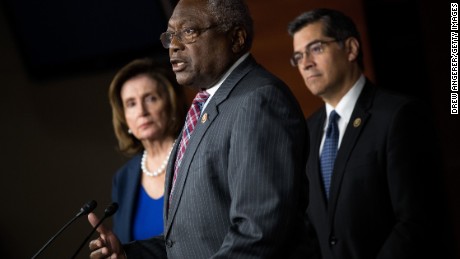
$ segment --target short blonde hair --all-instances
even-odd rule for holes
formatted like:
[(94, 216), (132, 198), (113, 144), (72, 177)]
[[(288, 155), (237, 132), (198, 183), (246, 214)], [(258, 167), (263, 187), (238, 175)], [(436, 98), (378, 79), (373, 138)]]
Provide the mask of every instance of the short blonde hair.
[(168, 119), (166, 133), (167, 136), (171, 136), (175, 138), (179, 132), (183, 124), (186, 110), (184, 99), (184, 93), (182, 87), (178, 85), (176, 80), (172, 71), (164, 68), (154, 63), (152, 59), (148, 58), (134, 60), (123, 67), (116, 73), (110, 85), (108, 94), (110, 103), (112, 110), (112, 120), (115, 134), (118, 141), (119, 150), (126, 155), (130, 156), (139, 152), (143, 149), (142, 143), (132, 135), (128, 133), (128, 127), (125, 118), (124, 108), (121, 98), (121, 89), (125, 82), (139, 75), (146, 75), (159, 84), (158, 93), (166, 102), (166, 112)]

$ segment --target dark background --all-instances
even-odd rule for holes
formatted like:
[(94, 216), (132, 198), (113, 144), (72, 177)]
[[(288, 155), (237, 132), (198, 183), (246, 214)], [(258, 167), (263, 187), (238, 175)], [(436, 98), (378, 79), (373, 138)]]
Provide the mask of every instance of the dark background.
[(85, 0), (73, 1), (47, 0), (43, 1), (25, 0), (3, 0), (5, 11), (27, 72), (33, 80), (40, 80), (98, 71), (117, 68), (138, 56), (147, 55), (164, 58), (166, 53), (161, 46), (158, 35), (163, 32), (167, 25), (167, 14), (161, 0), (138, 0), (134, 1), (122, 0)]
[[(111, 175), (127, 159), (116, 151), (116, 141), (112, 129), (110, 108), (107, 97), (108, 86), (117, 69), (133, 58), (152, 55), (160, 62), (167, 61), (167, 53), (159, 44), (159, 34), (166, 29), (166, 19), (169, 15), (169, 1), (127, 0), (82, 1), (32, 0), (0, 0), (0, 140), (0, 193), (2, 208), (0, 215), (0, 242), (1, 258), (29, 258), (68, 220), (77, 213), (81, 205), (93, 198), (99, 202), (96, 212), (99, 216), (110, 202)], [(442, 161), (436, 174), (441, 174), (444, 179), (452, 231), (456, 234), (454, 247), (459, 250), (460, 216), (460, 193), (459, 188), (460, 156), (459, 115), (450, 115), (450, 4), (439, 1), (377, 0), (372, 1), (356, 0), (289, 1), (261, 0), (248, 0), (255, 21), (256, 31), (253, 53), (259, 62), (287, 82), (299, 101), (306, 117), (321, 105), (321, 100), (310, 95), (297, 71), (289, 66), (289, 57), (292, 52), (292, 41), (286, 31), (287, 23), (303, 11), (320, 6), (336, 8), (352, 16), (362, 33), (365, 56), (366, 75), (382, 87), (423, 98), (431, 107), (431, 114), (427, 114), (427, 123), (434, 123), (437, 130)], [(69, 258), (91, 229), (85, 218), (78, 220), (43, 254), (42, 258)], [(86, 245), (79, 258), (88, 258)], [(419, 148), (425, 148), (421, 139)], [(192, 91), (186, 90), (190, 98)]]

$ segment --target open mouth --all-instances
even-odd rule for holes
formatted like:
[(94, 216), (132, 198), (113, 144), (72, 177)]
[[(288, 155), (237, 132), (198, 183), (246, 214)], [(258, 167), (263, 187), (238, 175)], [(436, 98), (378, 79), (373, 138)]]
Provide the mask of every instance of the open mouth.
[(187, 64), (183, 61), (178, 59), (171, 59), (170, 61), (172, 65), (172, 68), (174, 72), (179, 72), (185, 69), (186, 65)]

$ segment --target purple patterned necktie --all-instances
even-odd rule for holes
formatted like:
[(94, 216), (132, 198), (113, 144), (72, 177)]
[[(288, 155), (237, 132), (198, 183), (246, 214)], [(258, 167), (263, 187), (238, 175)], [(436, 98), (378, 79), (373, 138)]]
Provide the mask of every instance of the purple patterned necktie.
[(320, 161), (321, 169), (326, 196), (329, 199), (329, 193), (330, 185), (338, 147), (339, 133), (338, 124), (337, 126), (337, 121), (340, 116), (333, 109), (329, 116), (329, 121), (328, 126), (326, 132), (326, 136), (325, 140), (321, 154)]
[(182, 133), (182, 137), (179, 146), (179, 148), (174, 166), (174, 172), (172, 186), (169, 198), (171, 200), (175, 185), (177, 177), (177, 173), (182, 161), (183, 156), (192, 133), (198, 120), (200, 117), (202, 108), (204, 104), (209, 97), (209, 93), (205, 91), (201, 91), (197, 93), (187, 114), (185, 124)]

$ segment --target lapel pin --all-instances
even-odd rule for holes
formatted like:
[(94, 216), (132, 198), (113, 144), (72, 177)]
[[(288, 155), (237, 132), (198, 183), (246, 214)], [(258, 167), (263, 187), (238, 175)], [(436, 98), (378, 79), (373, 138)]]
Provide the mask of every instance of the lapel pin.
[(208, 117), (208, 114), (206, 113), (204, 113), (201, 119), (201, 122), (202, 124), (206, 122)]
[(360, 126), (362, 120), (360, 119), (362, 118), (356, 118), (353, 123), (353, 126), (356, 128)]

